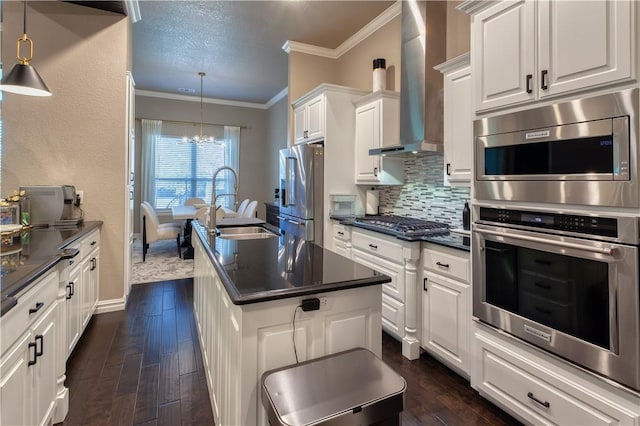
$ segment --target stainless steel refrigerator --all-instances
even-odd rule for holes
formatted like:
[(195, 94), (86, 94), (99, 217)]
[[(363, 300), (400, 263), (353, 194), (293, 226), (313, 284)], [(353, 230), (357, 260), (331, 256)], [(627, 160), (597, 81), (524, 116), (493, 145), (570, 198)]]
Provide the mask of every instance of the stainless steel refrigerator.
[(301, 144), (280, 151), (280, 204), (279, 217), (281, 230), (291, 235), (322, 246), (323, 238), (324, 147), (320, 144)]

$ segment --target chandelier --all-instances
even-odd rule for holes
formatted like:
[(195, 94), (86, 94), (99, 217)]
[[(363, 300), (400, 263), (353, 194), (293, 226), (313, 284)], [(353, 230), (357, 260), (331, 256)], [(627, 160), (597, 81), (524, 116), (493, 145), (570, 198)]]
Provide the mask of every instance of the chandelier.
[(203, 79), (206, 74), (202, 70), (198, 74), (200, 77), (201, 82), (200, 83), (200, 131), (199, 135), (195, 135), (190, 137), (186, 136), (182, 138), (180, 143), (199, 144), (208, 143), (212, 143), (222, 145), (224, 141), (217, 140), (212, 136), (208, 136), (203, 134)]

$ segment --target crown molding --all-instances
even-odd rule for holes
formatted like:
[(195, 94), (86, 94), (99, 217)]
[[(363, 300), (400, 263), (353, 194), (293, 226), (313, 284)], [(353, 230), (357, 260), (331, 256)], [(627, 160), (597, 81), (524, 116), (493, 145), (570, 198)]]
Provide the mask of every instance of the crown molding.
[(381, 28), (393, 19), (401, 14), (401, 0), (398, 0), (388, 8), (336, 48), (332, 49), (307, 44), (289, 40), (281, 48), (288, 54), (293, 51), (294, 52), (302, 53), (334, 59), (337, 59)]
[(470, 64), (470, 51), (465, 53), (433, 67), (436, 70), (442, 73), (446, 73), (450, 71)]
[(298, 42), (289, 40), (288, 39), (282, 47), (283, 50), (288, 54), (295, 52), (307, 54), (324, 57), (332, 59), (337, 59), (336, 53), (335, 49), (326, 48)]
[(398, 0), (388, 8), (340, 45), (335, 50), (338, 58), (363, 41), (377, 31), (396, 17), (401, 15), (401, 0)]
[[(142, 90), (136, 90), (136, 96), (140, 96), (175, 100), (196, 102), (200, 102), (200, 97), (162, 92)], [(258, 109), (269, 109), (268, 104), (263, 104), (247, 102), (210, 98), (202, 98), (203, 103), (249, 108)]]
[(286, 87), (283, 89), (277, 94), (268, 101), (265, 105), (268, 109), (285, 97), (288, 96), (288, 87)]
[(457, 9), (465, 13), (470, 15), (474, 15), (480, 11), (496, 3), (496, 0), (466, 0), (456, 6), (456, 10)]

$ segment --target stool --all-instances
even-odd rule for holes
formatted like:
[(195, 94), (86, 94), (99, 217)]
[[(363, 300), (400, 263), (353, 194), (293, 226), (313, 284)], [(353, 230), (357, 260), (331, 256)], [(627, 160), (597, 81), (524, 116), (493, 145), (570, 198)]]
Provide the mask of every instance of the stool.
[(362, 348), (354, 349), (289, 366), (265, 372), (262, 377), (262, 402), (271, 425), (302, 425), (373, 424), (396, 425), (400, 424), (400, 414), (404, 407), (405, 380), (371, 352)]

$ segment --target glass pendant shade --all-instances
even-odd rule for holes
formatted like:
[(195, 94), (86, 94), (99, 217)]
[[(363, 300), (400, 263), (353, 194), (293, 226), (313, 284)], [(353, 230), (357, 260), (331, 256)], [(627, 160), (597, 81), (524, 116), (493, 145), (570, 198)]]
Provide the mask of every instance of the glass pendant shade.
[(9, 73), (1, 82), (0, 89), (4, 91), (23, 95), (34, 96), (51, 96), (52, 94), (34, 67), (28, 64), (20, 64), (15, 64)]

